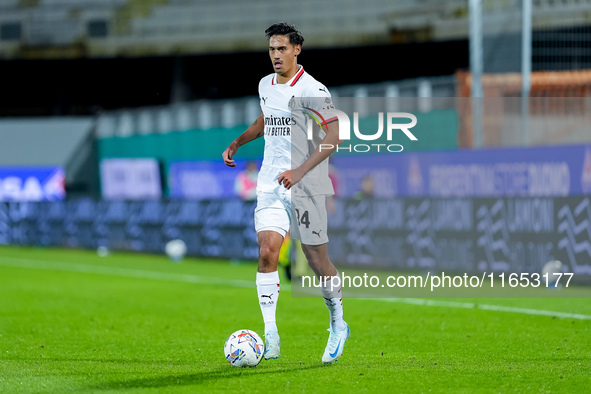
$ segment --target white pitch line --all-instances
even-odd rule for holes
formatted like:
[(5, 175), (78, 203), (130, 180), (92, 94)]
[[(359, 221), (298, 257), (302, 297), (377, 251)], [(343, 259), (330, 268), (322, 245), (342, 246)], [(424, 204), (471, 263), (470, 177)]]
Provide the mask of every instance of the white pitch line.
[(238, 280), (211, 277), (199, 276), (188, 274), (178, 274), (153, 271), (93, 265), (74, 263), (65, 263), (54, 261), (37, 260), (7, 257), (0, 257), (0, 265), (10, 267), (39, 269), (71, 272), (88, 273), (106, 275), (149, 279), (201, 284), (223, 285), (235, 287), (252, 288), (256, 287), (254, 281)]
[[(180, 282), (211, 285), (221, 285), (245, 288), (255, 288), (254, 281), (238, 280), (186, 274), (177, 274), (153, 271), (73, 263), (65, 263), (54, 261), (27, 259), (10, 257), (0, 257), (0, 266), (72, 272), (87, 273), (105, 275)], [(591, 315), (578, 314), (535, 309), (472, 303), (413, 298), (360, 298), (367, 300), (416, 305), (468, 309), (477, 309), (491, 311), (517, 313), (522, 314), (576, 319), (581, 320), (591, 320)], [(282, 289), (289, 290), (289, 286), (282, 285)]]
[(476, 309), (501, 312), (506, 312), (523, 314), (575, 319), (582, 320), (591, 320), (591, 315), (580, 314), (543, 310), (535, 309), (504, 306), (473, 303), (443, 301), (426, 299), (408, 298), (382, 298), (376, 299), (372, 299), (376, 301), (399, 303), (427, 306), (434, 306), (469, 309)]

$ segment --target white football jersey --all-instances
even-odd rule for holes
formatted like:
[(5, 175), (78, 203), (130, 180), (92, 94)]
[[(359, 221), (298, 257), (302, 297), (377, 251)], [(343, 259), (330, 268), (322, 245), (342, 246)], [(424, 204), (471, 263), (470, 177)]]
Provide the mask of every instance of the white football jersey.
[[(282, 172), (295, 168), (302, 164), (310, 155), (324, 136), (323, 130), (312, 140), (308, 141), (305, 124), (307, 120), (301, 111), (293, 115), (290, 106), (295, 98), (302, 98), (303, 102), (298, 104), (319, 111), (325, 109), (328, 105), (332, 106), (328, 89), (303, 70), (303, 66), (299, 66), (299, 70), (291, 80), (284, 84), (277, 83), (277, 77), (275, 73), (262, 78), (259, 84), (259, 90), (260, 102), (265, 122), (264, 133), (265, 144), (264, 151), (264, 157), (258, 178), (257, 187), (257, 193), (290, 193), (285, 187), (279, 184), (277, 179)], [(334, 194), (333, 186), (328, 175), (328, 160), (324, 160), (308, 173), (299, 183), (292, 187), (291, 191), (297, 195), (330, 195)]]

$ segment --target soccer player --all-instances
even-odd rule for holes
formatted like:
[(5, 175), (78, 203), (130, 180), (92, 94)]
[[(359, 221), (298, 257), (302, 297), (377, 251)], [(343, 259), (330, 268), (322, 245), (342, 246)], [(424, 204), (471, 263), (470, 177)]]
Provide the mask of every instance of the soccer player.
[[(280, 352), (280, 341), (275, 318), (280, 282), (277, 269), (280, 247), (292, 221), (292, 238), (301, 240), (303, 250), (309, 265), (319, 278), (330, 278), (339, 274), (327, 255), (327, 226), (326, 197), (335, 194), (328, 175), (328, 157), (339, 144), (337, 117), (324, 121), (318, 138), (297, 146), (292, 144), (292, 131), (300, 140), (305, 139), (305, 128), (295, 126), (290, 105), (298, 97), (305, 101), (307, 108), (317, 113), (332, 107), (331, 96), (327, 88), (309, 75), (297, 61), (304, 39), (295, 26), (285, 23), (276, 23), (264, 31), (269, 41), (269, 55), (275, 72), (261, 79), (259, 86), (259, 93), (262, 113), (248, 129), (229, 145), (222, 155), (226, 166), (235, 167), (234, 157), (240, 146), (264, 135), (265, 142), (264, 157), (257, 182), (257, 206), (255, 210), (255, 229), (257, 233), (259, 248), (259, 261), (256, 282), (258, 297), (265, 325), (265, 359), (279, 358)], [(341, 287), (332, 289), (330, 279), (320, 288), (330, 315), (329, 339), (322, 358), (323, 363), (334, 363), (342, 354), (344, 346), (350, 335), (349, 327), (343, 319)], [(319, 145), (335, 147), (332, 149), (319, 149)], [(303, 152), (302, 145), (306, 145), (311, 151)], [(292, 148), (296, 155), (292, 158)]]

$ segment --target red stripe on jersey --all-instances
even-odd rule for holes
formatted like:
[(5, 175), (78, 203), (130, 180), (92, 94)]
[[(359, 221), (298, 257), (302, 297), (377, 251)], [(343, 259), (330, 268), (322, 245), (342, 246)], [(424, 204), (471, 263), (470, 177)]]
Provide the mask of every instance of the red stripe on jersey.
[(307, 107), (303, 107), (313, 112), (320, 118), (322, 122), (321, 123), (320, 127), (321, 129), (323, 124), (327, 129), (327, 122), (319, 112), (314, 110), (314, 109)]
[(303, 66), (296, 76), (294, 80), (290, 85), (290, 86), (294, 86), (296, 84), (303, 74), (304, 71)]
[(325, 121), (326, 124), (334, 122), (334, 121), (338, 121), (338, 117), (336, 116), (334, 117), (329, 119)]
[(275, 79), (275, 74), (272, 78), (272, 85), (276, 84), (275, 83), (274, 81)]

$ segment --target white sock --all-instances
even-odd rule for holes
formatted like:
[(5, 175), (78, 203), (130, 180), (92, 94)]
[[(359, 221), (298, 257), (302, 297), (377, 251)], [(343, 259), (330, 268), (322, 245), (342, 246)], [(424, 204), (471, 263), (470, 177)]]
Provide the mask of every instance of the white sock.
[(274, 271), (276, 272), (264, 273), (257, 272), (256, 279), (256, 283), (259, 302), (265, 325), (265, 334), (270, 331), (277, 331), (276, 320), (276, 309), (280, 286), (278, 271)]
[(325, 302), (330, 314), (330, 327), (332, 331), (339, 331), (345, 329), (346, 325), (343, 319), (343, 311), (341, 291), (341, 285), (331, 290), (331, 283), (329, 279), (324, 286), (321, 286), (321, 292)]

